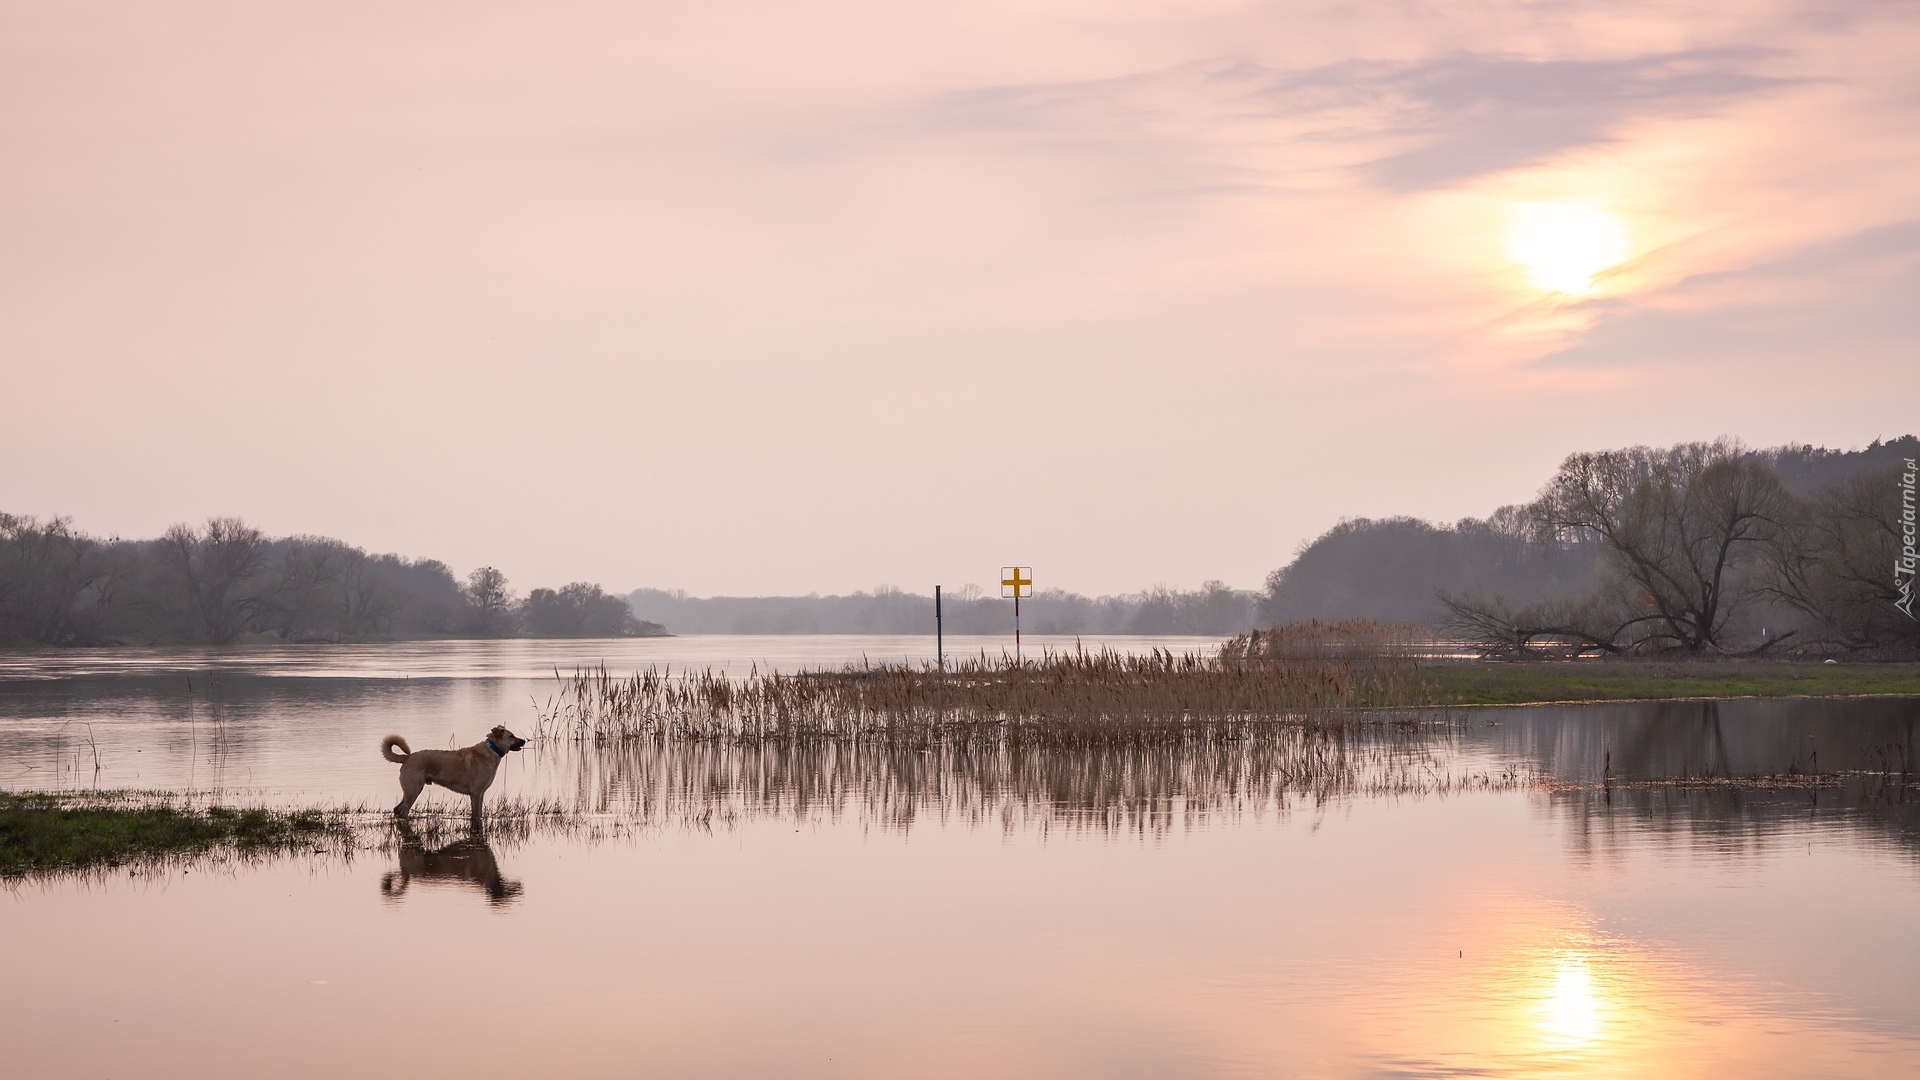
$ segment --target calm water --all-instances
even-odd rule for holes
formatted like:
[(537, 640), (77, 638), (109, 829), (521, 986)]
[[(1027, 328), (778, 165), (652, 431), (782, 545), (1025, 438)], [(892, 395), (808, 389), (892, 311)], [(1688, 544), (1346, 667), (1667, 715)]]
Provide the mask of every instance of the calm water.
[[(1909, 782), (1918, 705), (1912, 701), (1696, 703), (1492, 710), (1337, 745), (1298, 739), (1190, 750), (1080, 754), (692, 748), (597, 751), (542, 743), (508, 760), (493, 798), (587, 810), (554, 823), (501, 825), (479, 840), (445, 819), (358, 851), (167, 875), (19, 884), (0, 903), (0, 1031), (8, 1076), (504, 1076), (875, 1077), (1608, 1076), (1907, 1076), (1920, 1074), (1920, 814)], [(469, 744), (495, 722), (526, 728), (558, 665), (804, 666), (924, 656), (924, 638), (693, 638), (643, 642), (445, 644), (210, 653), (139, 651), (0, 658), (0, 783), (9, 788), (130, 787), (217, 791), (233, 801), (392, 803), (398, 786), (376, 740), (394, 730), (418, 747)], [(1818, 782), (1765, 788), (1645, 781), (1789, 772), (1818, 773)], [(435, 790), (421, 804), (457, 811), (458, 801)]]

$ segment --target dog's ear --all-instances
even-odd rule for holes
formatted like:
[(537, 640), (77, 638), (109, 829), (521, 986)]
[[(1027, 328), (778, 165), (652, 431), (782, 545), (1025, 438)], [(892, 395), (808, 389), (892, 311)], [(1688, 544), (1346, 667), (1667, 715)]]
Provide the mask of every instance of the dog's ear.
[(489, 734), (494, 738), (500, 738), (505, 736), (507, 729), (502, 725), (496, 725)]

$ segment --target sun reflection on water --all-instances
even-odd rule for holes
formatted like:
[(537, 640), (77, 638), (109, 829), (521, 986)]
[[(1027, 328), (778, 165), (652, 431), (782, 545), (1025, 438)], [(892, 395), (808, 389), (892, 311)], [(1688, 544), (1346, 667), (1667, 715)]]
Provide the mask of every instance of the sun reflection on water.
[(1558, 1049), (1584, 1049), (1601, 1039), (1605, 1032), (1606, 1003), (1596, 983), (1589, 957), (1582, 953), (1567, 951), (1554, 957), (1554, 969), (1539, 1008), (1539, 1027), (1549, 1044)]
[(1509, 902), (1485, 909), (1477, 926), (1462, 937), (1468, 947), (1410, 980), (1404, 990), (1421, 1003), (1417, 1014), (1396, 1016), (1397, 1037), (1388, 1039), (1396, 1059), (1436, 1070), (1460, 1070), (1492, 1076), (1608, 1077), (1638, 1075), (1646, 1062), (1657, 1059), (1674, 1066), (1667, 1075), (1695, 1076), (1704, 1062), (1743, 1060), (1750, 1048), (1740, 1039), (1730, 1040), (1728, 994), (1738, 995), (1738, 986), (1707, 980), (1677, 951), (1597, 926), (1591, 913), (1565, 904)]

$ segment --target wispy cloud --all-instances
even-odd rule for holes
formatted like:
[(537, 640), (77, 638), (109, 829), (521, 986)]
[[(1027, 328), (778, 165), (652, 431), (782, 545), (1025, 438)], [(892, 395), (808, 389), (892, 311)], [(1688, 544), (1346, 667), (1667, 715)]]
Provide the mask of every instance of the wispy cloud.
[(1770, 50), (1732, 49), (1662, 54), (1615, 60), (1533, 60), (1474, 55), (1451, 57), (1386, 73), (1374, 81), (1397, 104), (1391, 119), (1409, 132), (1421, 132), (1422, 146), (1372, 162), (1369, 172), (1388, 186), (1404, 190), (1440, 186), (1507, 169), (1529, 165), (1573, 149), (1608, 142), (1619, 127), (1639, 117), (1702, 113), (1731, 101), (1773, 91), (1793, 81), (1754, 72), (1779, 54)]
[(1661, 53), (1618, 59), (1532, 59), (1498, 54), (1462, 53), (1412, 62), (1355, 61), (1297, 70), (1278, 69), (1241, 57), (1216, 58), (1105, 79), (981, 88), (942, 97), (916, 117), (930, 131), (1010, 131), (1072, 144), (1143, 141), (1176, 126), (1190, 140), (1195, 113), (1205, 114), (1223, 128), (1253, 123), (1293, 136), (1374, 145), (1381, 141), (1411, 144), (1353, 162), (1371, 180), (1398, 191), (1443, 187), (1499, 171), (1530, 165), (1571, 150), (1609, 142), (1623, 125), (1642, 117), (1696, 114), (1802, 81), (1765, 72), (1786, 54), (1770, 49), (1730, 48)]
[(1909, 219), (1865, 229), (1845, 236), (1806, 245), (1786, 255), (1745, 268), (1692, 275), (1678, 284), (1681, 289), (1744, 279), (1775, 279), (1818, 274), (1827, 275), (1865, 271), (1894, 262), (1920, 262), (1920, 219)]
[(1836, 355), (1855, 357), (1906, 353), (1920, 329), (1920, 311), (1910, 301), (1920, 290), (1920, 220), (1908, 220), (1857, 231), (1844, 237), (1811, 243), (1746, 268), (1693, 275), (1676, 284), (1670, 296), (1707, 302), (1650, 308), (1623, 301), (1594, 305), (1595, 323), (1580, 339), (1539, 359), (1542, 368), (1670, 368), (1680, 364), (1712, 368), (1735, 367), (1751, 375), (1768, 368), (1788, 368), (1801, 377), (1812, 377), (1814, 362)]

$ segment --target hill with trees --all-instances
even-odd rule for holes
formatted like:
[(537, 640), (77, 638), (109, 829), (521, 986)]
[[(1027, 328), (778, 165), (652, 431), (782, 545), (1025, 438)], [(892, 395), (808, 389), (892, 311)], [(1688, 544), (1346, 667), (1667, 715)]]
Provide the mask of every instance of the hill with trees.
[(1906, 654), (1920, 649), (1920, 624), (1911, 615), (1912, 561), (1901, 562), (1912, 537), (1914, 464), (1920, 441), (1907, 436), (1852, 452), (1802, 446), (1752, 450), (1730, 441), (1571, 454), (1533, 502), (1446, 526), (1407, 518), (1345, 520), (1300, 550), (1293, 561), (1270, 574), (1258, 611), (1262, 622), (1365, 619), (1445, 626), (1478, 642), (1489, 652), (1721, 652), (1799, 649)]

